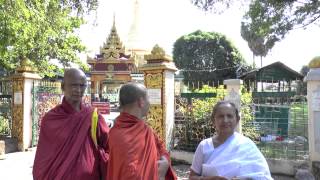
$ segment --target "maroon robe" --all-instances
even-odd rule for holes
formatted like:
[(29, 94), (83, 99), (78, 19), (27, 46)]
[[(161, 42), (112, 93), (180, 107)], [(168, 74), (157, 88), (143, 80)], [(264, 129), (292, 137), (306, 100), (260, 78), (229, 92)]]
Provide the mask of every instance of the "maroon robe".
[[(107, 180), (158, 180), (158, 166), (157, 162), (161, 156), (165, 156), (170, 163), (169, 153), (165, 149), (164, 145), (150, 127), (142, 120), (137, 119), (136, 117), (126, 113), (122, 113), (117, 118), (115, 123), (109, 134), (109, 149), (110, 149), (108, 166), (107, 171)], [(171, 166), (166, 173), (166, 180), (175, 180), (176, 176)]]
[(98, 146), (96, 149), (91, 136), (91, 120), (93, 112), (92, 107), (81, 104), (81, 110), (78, 112), (74, 110), (72, 106), (63, 99), (63, 103), (50, 110), (42, 119), (38, 145), (35, 157), (33, 169), (33, 176), (35, 180), (96, 180), (105, 179), (105, 170), (108, 158), (108, 144), (107, 146), (109, 128), (101, 116), (99, 116), (97, 131), (97, 136)]

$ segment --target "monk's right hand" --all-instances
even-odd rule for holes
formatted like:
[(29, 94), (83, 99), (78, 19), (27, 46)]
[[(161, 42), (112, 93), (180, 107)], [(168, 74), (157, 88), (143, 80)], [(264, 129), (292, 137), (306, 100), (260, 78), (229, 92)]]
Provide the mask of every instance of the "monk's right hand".
[(167, 159), (163, 156), (162, 156), (160, 160), (157, 161), (158, 165), (158, 168), (159, 180), (164, 180), (169, 167), (169, 163)]

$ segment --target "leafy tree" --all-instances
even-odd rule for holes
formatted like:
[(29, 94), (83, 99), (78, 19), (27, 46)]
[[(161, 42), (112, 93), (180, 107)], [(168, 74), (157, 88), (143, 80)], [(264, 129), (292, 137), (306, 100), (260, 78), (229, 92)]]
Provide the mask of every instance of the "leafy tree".
[(194, 32), (187, 35), (182, 36), (174, 43), (173, 54), (173, 59), (178, 68), (183, 72), (184, 78), (185, 83), (192, 82), (198, 83), (199, 82), (202, 84), (212, 84), (216, 85), (221, 82), (225, 79), (236, 78), (236, 70), (239, 70), (241, 66), (247, 67), (244, 62), (243, 58), (239, 52), (227, 38), (223, 35), (218, 33), (212, 32), (203, 32), (199, 30)]
[(305, 65), (301, 68), (300, 73), (304, 76), (306, 76), (310, 70), (310, 68), (306, 65)]
[(84, 13), (91, 11), (97, 7), (97, 0), (16, 0), (0, 0), (0, 64), (6, 71), (13, 71), (18, 65), (22, 58), (29, 58), (42, 75), (51, 75), (58, 68), (49, 60), (56, 59), (64, 66), (70, 66), (71, 63), (78, 63), (85, 69), (85, 65), (80, 62), (77, 54), (85, 49), (80, 40), (74, 32), (84, 22), (83, 17)]
[[(248, 43), (249, 47), (255, 55), (261, 57), (266, 56), (268, 52), (272, 49), (276, 42), (281, 40), (292, 30), (297, 28), (306, 27), (311, 24), (315, 24), (319, 22), (320, 16), (320, 1), (316, 0), (307, 0), (303, 1), (295, 0), (263, 0), (265, 1), (257, 0), (250, 1), (246, 0), (242, 0), (242, 2), (250, 2), (249, 9), (244, 16), (241, 25), (241, 35)], [(229, 7), (235, 3), (235, 0), (191, 0), (195, 5), (206, 11), (211, 11), (215, 12), (215, 8), (225, 5), (225, 7)]]
[[(307, 82), (302, 81), (298, 81), (297, 84), (297, 93), (301, 95), (307, 95)], [(308, 73), (310, 70), (311, 69), (307, 66), (305, 65), (301, 68), (300, 73), (305, 77), (306, 77)]]
[[(211, 11), (219, 13), (224, 11), (224, 10), (228, 8), (236, 2), (240, 0), (191, 0), (192, 3), (198, 7), (206, 11)], [(243, 1), (245, 0), (241, 0)]]

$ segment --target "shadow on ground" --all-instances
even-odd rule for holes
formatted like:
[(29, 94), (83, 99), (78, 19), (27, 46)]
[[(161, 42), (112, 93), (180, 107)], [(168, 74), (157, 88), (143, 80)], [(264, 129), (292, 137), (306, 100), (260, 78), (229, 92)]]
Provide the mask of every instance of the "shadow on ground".
[[(188, 178), (190, 165), (186, 164), (180, 164), (176, 162), (174, 164), (173, 162), (173, 167), (176, 172), (177, 176), (178, 176), (178, 180), (187, 180)], [(294, 177), (292, 177), (281, 175), (273, 175), (271, 176), (275, 179), (273, 180), (294, 180)]]

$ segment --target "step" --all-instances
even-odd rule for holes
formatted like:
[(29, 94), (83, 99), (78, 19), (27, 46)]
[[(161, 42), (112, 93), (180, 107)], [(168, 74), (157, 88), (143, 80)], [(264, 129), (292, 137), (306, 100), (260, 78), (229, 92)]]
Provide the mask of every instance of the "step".
[(17, 152), (18, 150), (18, 143), (16, 139), (15, 138), (7, 137), (0, 137), (0, 155), (3, 150), (5, 154), (6, 153)]

